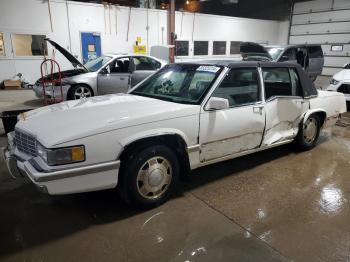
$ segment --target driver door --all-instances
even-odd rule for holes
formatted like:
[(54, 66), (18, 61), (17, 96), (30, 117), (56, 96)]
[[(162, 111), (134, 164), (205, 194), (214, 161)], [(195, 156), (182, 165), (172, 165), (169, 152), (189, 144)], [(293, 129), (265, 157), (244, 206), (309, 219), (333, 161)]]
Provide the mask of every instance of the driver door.
[(126, 93), (130, 88), (130, 80), (131, 76), (130, 69), (130, 57), (124, 57), (120, 58), (114, 60), (101, 70), (98, 74), (97, 82), (98, 88), (98, 94), (101, 95), (117, 93)]
[(241, 68), (233, 69), (227, 74), (225, 78), (212, 94), (212, 97), (226, 98), (229, 102), (229, 109), (213, 110), (207, 111), (203, 109), (200, 116), (200, 127), (199, 138), (201, 147), (200, 156), (200, 161), (205, 162), (259, 148), (262, 141), (263, 133), (265, 125), (265, 109), (261, 99), (261, 87), (259, 83), (259, 74), (256, 67), (250, 68)]

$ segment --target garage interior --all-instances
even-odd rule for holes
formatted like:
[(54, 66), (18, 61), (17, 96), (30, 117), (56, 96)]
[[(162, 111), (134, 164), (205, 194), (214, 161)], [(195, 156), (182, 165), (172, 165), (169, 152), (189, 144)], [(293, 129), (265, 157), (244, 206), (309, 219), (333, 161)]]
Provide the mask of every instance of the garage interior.
[[(4, 159), (0, 157), (0, 261), (346, 261), (350, 260), (350, 121), (349, 104), (348, 109), (334, 126), (321, 130), (317, 146), (309, 151), (301, 152), (289, 144), (192, 170), (186, 179), (180, 181), (173, 196), (165, 203), (152, 209), (140, 210), (128, 206), (113, 189), (65, 195), (50, 195), (40, 192), (28, 178), (11, 178)], [(15, 110), (29, 110), (44, 107), (43, 99), (36, 96), (32, 89), (41, 74), (40, 69), (44, 58), (53, 58), (63, 70), (73, 69), (71, 63), (44, 39), (54, 40), (84, 64), (91, 59), (110, 53), (153, 55), (151, 47), (165, 47), (168, 52), (165, 57), (167, 63), (186, 63), (202, 60), (235, 60), (237, 56), (232, 47), (240, 41), (257, 43), (263, 46), (317, 45), (322, 47), (324, 65), (314, 84), (318, 90), (327, 90), (338, 72), (350, 71), (345, 65), (350, 63), (350, 0), (281, 1), (235, 0), (207, 0), (171, 1), (141, 0), (137, 1), (117, 0), (106, 1), (26, 0), (3, 0), (0, 4), (0, 80), (4, 89), (0, 89), (0, 113)], [(4, 127), (0, 122), (0, 147), (7, 147), (8, 139)], [(344, 78), (344, 85), (350, 85), (350, 72), (349, 79)]]

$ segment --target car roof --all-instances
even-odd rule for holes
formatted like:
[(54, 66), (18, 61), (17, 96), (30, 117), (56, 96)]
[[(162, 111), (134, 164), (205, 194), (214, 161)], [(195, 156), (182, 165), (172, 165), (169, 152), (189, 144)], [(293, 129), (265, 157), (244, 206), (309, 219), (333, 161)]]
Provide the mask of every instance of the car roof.
[(109, 56), (115, 58), (127, 56), (139, 56), (150, 57), (154, 58), (151, 56), (138, 54), (126, 53), (107, 53), (103, 54), (105, 56)]
[(266, 45), (263, 47), (268, 48), (282, 48), (284, 49), (292, 47), (310, 46), (322, 46), (319, 44), (291, 44), (287, 45)]
[(270, 61), (272, 62), (258, 61), (244, 61), (224, 60), (200, 60), (196, 61), (187, 62), (175, 63), (177, 64), (198, 65), (206, 65), (221, 66), (230, 68), (234, 68), (241, 67), (241, 68), (248, 67), (256, 67), (260, 65), (260, 66), (265, 67), (297, 67), (298, 65), (294, 63), (284, 62), (276, 62)]

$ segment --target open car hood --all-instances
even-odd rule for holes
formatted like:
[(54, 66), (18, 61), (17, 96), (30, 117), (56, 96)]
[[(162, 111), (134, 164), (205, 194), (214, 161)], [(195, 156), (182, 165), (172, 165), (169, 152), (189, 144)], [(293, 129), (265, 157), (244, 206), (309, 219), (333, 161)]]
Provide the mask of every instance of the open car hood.
[(57, 50), (64, 56), (67, 58), (67, 59), (73, 66), (75, 69), (78, 65), (79, 66), (83, 68), (88, 71), (90, 71), (76, 58), (67, 50), (52, 40), (51, 40), (48, 38), (44, 39), (48, 42)]
[(270, 55), (266, 49), (261, 45), (253, 42), (239, 42), (239, 52), (242, 56), (244, 60), (255, 61), (272, 61), (272, 59)]

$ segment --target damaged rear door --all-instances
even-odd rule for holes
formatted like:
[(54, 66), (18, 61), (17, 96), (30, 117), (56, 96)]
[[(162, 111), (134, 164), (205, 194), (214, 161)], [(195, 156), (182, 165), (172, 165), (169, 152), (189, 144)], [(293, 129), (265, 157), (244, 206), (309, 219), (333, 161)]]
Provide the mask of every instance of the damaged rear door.
[(226, 109), (209, 111), (202, 110), (200, 118), (200, 124), (199, 141), (201, 146), (200, 157), (200, 161), (204, 162), (238, 153), (257, 148), (260, 146), (262, 139), (265, 123), (265, 110), (262, 102), (261, 89), (259, 81), (259, 74), (256, 65), (246, 68), (234, 68), (229, 71), (222, 82), (220, 83), (211, 96), (228, 99), (230, 108)]
[(269, 146), (276, 143), (289, 140), (295, 137), (298, 131), (300, 122), (304, 113), (309, 109), (309, 100), (304, 100), (301, 83), (296, 68), (284, 66), (278, 67), (269, 64), (262, 67), (263, 77), (264, 81), (266, 120), (266, 126), (264, 138), (262, 146)]

